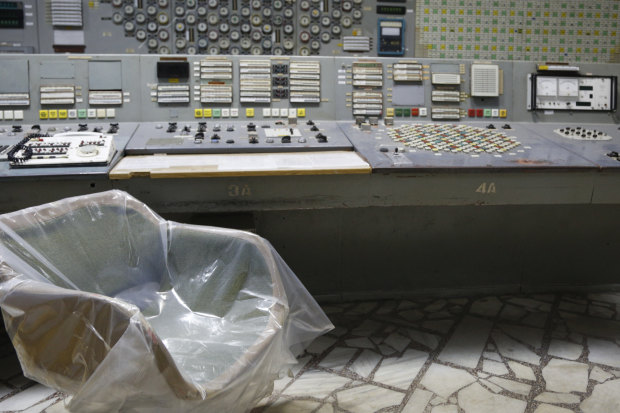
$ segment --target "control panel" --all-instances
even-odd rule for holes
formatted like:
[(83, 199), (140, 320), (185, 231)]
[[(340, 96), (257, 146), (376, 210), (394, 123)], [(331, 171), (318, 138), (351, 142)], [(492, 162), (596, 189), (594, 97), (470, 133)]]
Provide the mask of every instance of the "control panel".
[(360, 0), (159, 0), (24, 0), (0, 2), (0, 52), (18, 53), (151, 54), (208, 55), (346, 56), (353, 57), (400, 56), (421, 58), (594, 63), (620, 62), (620, 6), (616, 0), (560, 0), (520, 1), (404, 0), (382, 1)]

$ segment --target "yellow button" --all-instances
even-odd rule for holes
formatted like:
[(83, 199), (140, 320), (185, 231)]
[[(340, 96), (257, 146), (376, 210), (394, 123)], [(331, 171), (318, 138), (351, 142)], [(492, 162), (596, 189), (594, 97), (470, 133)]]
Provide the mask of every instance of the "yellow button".
[(254, 117), (254, 109), (252, 108), (246, 108), (246, 117)]
[(59, 119), (67, 119), (68, 115), (67, 110), (60, 110), (59, 109), (58, 114)]
[(386, 111), (386, 115), (389, 117), (394, 117), (394, 108), (387, 108)]
[(41, 110), (40, 109), (39, 114), (40, 119), (48, 119), (48, 111), (46, 110)]
[(205, 118), (209, 118), (212, 117), (212, 109), (203, 109), (203, 114)]
[(49, 110), (48, 115), (49, 119), (56, 119), (58, 116), (58, 111), (56, 110)]
[(196, 109), (195, 108), (194, 113), (195, 118), (202, 118), (203, 116), (203, 109)]
[(507, 110), (505, 109), (500, 109), (499, 112), (500, 118), (506, 118), (507, 116)]
[(306, 116), (305, 109), (306, 108), (298, 108), (297, 111), (297, 117), (302, 118)]

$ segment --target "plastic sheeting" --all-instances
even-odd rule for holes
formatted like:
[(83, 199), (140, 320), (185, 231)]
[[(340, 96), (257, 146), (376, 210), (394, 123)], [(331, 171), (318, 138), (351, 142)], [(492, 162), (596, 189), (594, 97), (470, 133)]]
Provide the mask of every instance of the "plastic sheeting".
[(6, 264), (0, 265), (0, 303), (6, 326), (26, 376), (74, 396), (66, 407), (75, 412), (155, 412), (170, 411), (245, 412), (270, 392), (278, 375), (310, 341), (333, 327), (318, 305), (267, 241), (253, 234), (240, 231), (182, 224), (164, 220), (142, 203), (120, 190), (72, 198), (0, 216), (0, 256)]

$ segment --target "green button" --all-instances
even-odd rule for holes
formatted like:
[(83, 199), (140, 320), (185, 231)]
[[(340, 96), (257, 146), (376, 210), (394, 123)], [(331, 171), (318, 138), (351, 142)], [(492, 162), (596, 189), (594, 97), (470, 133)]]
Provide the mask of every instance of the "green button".
[(82, 119), (87, 117), (87, 110), (85, 109), (78, 109), (77, 113), (78, 117), (78, 118), (82, 118)]
[(403, 113), (403, 116), (406, 117), (410, 117), (411, 115), (411, 110), (408, 108), (404, 108), (402, 109)]
[(221, 117), (221, 109), (214, 109), (213, 108), (212, 113), (213, 118), (217, 118)]
[(403, 115), (403, 109), (399, 108), (395, 108), (395, 116), (400, 117), (404, 116)]
[(484, 109), (484, 117), (491, 117), (492, 115), (492, 110), (490, 109)]

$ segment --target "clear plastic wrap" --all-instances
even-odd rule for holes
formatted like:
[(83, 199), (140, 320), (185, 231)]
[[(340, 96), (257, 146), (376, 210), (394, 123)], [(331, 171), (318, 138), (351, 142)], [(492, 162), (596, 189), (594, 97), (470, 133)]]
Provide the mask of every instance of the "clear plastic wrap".
[(274, 379), (310, 341), (333, 327), (313, 298), (266, 240), (247, 232), (175, 223), (162, 219), (144, 204), (122, 191), (107, 192), (72, 198), (0, 216), (0, 257), (6, 264), (0, 265), (0, 303), (6, 326), (26, 376), (73, 396), (66, 408), (78, 412), (155, 412), (172, 411), (245, 412), (271, 391)]

